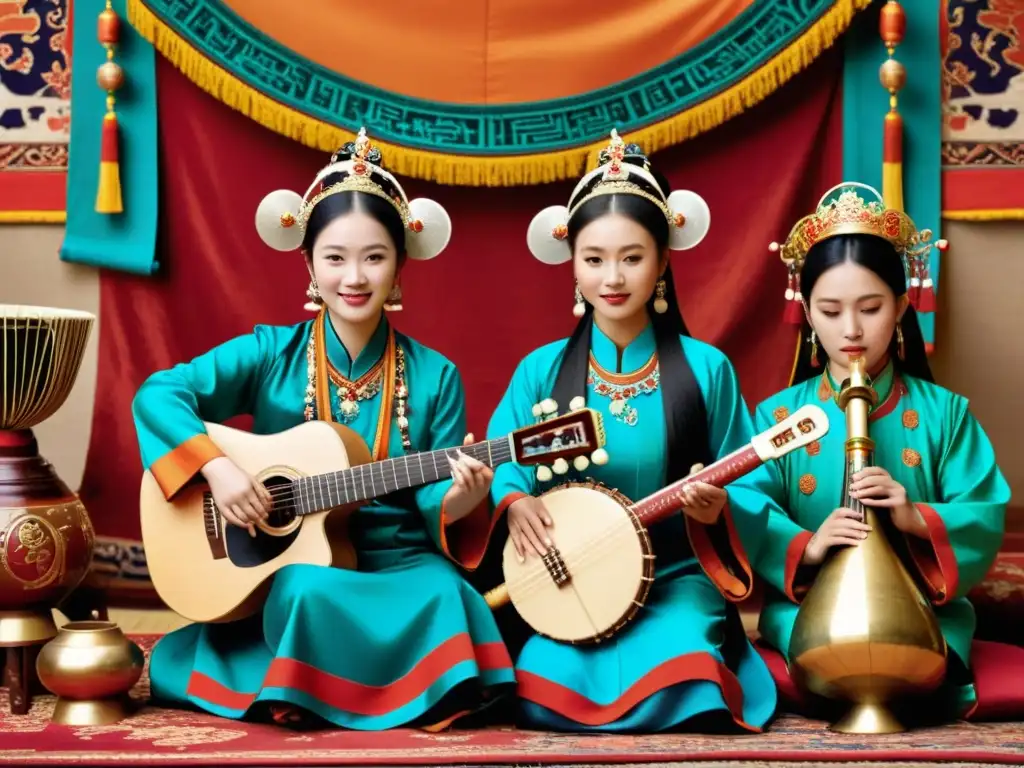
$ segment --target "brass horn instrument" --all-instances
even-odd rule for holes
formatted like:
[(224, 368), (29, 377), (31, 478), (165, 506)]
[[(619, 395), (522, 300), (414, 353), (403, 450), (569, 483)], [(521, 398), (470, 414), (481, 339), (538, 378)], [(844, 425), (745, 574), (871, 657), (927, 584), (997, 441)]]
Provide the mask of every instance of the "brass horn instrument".
[(869, 437), (868, 414), (879, 398), (866, 374), (863, 359), (851, 361), (849, 379), (843, 382), (839, 397), (840, 408), (845, 411), (847, 424), (846, 461), (842, 506), (861, 513), (861, 519), (873, 529), (859, 545), (832, 549), (798, 610), (790, 644), (790, 664), (795, 684), (807, 691), (830, 699), (848, 702), (853, 706), (830, 729), (845, 733), (894, 733), (906, 730), (889, 708), (892, 703), (910, 694), (924, 693), (938, 688), (946, 674), (947, 648), (935, 613), (891, 545), (875, 510), (850, 497), (851, 476), (872, 464), (875, 444)]

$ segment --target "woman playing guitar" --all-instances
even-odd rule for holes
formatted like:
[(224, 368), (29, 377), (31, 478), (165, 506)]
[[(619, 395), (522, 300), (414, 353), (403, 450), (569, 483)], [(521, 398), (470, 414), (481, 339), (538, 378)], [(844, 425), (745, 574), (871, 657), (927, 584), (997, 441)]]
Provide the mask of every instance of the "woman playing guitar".
[[(599, 168), (583, 177), (566, 206), (544, 209), (529, 227), (528, 242), (535, 257), (548, 264), (572, 262), (577, 285), (575, 314), (580, 320), (572, 336), (533, 351), (521, 362), (491, 421), (488, 432), (496, 434), (538, 418), (533, 405), (552, 398), (561, 412), (585, 405), (603, 413), (612, 460), (585, 473), (634, 501), (747, 444), (754, 431), (733, 367), (722, 352), (689, 336), (680, 314), (669, 266), (669, 251), (693, 248), (704, 238), (710, 221), (705, 201), (692, 192), (674, 191), (652, 171), (639, 146), (625, 145), (614, 132)], [(516, 664), (521, 721), (533, 728), (581, 731), (653, 731), (720, 724), (758, 731), (774, 713), (777, 695), (767, 668), (747, 640), (731, 602), (745, 598), (751, 587), (750, 563), (765, 527), (767, 498), (756, 489), (762, 469), (723, 490), (702, 483), (689, 486), (680, 499), (681, 511), (649, 529), (656, 560), (655, 579), (645, 607), (609, 641), (575, 646), (537, 634), (527, 639)], [(559, 532), (537, 495), (566, 480), (585, 478), (578, 472), (536, 475), (517, 467), (497, 468), (492, 492), (499, 511), (507, 511), (508, 532), (521, 558), (535, 558), (558, 544)], [(584, 567), (603, 567), (599, 557)]]
[[(362, 134), (334, 157), (303, 196), (284, 190), (270, 194), (257, 210), (257, 227), (266, 244), (280, 251), (302, 250), (311, 279), (308, 293), (316, 318), (291, 327), (260, 326), (186, 363), (152, 375), (140, 389), (133, 406), (143, 461), (168, 499), (201, 474), (223, 519), (256, 535), (284, 491), (267, 489), (226, 457), (205, 431), (203, 421), (219, 422), (239, 414), (253, 414), (255, 434), (278, 433), (313, 419), (341, 424), (363, 437), (375, 460), (461, 445), (465, 434), (464, 394), (458, 371), (444, 356), (393, 330), (382, 311), (400, 306), (399, 274), (407, 259), (434, 258), (448, 243), (451, 227), (443, 207), (427, 199), (409, 201), (396, 179), (382, 168), (380, 154)], [(462, 453), (452, 464), (452, 479), (384, 496), (353, 513), (349, 532), (358, 556), (358, 570), (294, 564), (277, 572), (261, 612), (239, 622), (189, 625), (164, 637), (153, 650), (150, 671), (154, 696), (173, 705), (192, 705), (232, 719), (270, 710), (279, 723), (310, 713), (339, 726), (364, 730), (445, 723), (514, 683), (512, 665), (489, 608), (453, 566), (475, 567), (487, 545), (490, 467)]]

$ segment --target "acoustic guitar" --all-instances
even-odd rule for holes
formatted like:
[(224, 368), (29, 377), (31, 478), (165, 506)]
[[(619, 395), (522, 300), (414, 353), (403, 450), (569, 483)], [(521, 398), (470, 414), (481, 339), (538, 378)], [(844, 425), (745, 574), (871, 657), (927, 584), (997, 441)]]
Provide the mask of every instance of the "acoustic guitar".
[(535, 632), (566, 643), (597, 643), (612, 636), (642, 609), (654, 580), (655, 556), (646, 527), (681, 511), (681, 491), (685, 484), (701, 481), (721, 488), (762, 465), (823, 437), (829, 430), (828, 418), (820, 406), (806, 405), (773, 427), (755, 436), (747, 446), (635, 503), (616, 490), (595, 482), (563, 484), (544, 493), (540, 497), (554, 522), (550, 535), (555, 544), (543, 557), (529, 556), (521, 564), (511, 538), (503, 550), (504, 582), (484, 595), (493, 610), (511, 601), (518, 614)]
[(598, 411), (580, 409), (515, 431), (505, 437), (463, 446), (406, 455), (372, 463), (368, 446), (356, 432), (342, 425), (314, 420), (274, 435), (258, 435), (215, 424), (205, 424), (209, 438), (237, 465), (264, 484), (273, 498), (271, 514), (255, 526), (255, 534), (225, 521), (206, 484), (199, 481), (184, 487), (168, 502), (150, 471), (143, 474), (140, 497), (142, 537), (152, 582), (162, 600), (179, 615), (196, 622), (226, 622), (245, 618), (261, 609), (274, 574), (287, 564), (304, 563), (353, 569), (357, 566), (355, 549), (346, 531), (349, 515), (370, 500), (452, 477), (449, 460), (459, 450), (493, 468), (511, 460), (525, 466), (552, 463), (557, 473), (568, 470), (567, 458), (574, 458), (577, 468), (590, 457), (596, 464), (606, 461), (604, 425)]

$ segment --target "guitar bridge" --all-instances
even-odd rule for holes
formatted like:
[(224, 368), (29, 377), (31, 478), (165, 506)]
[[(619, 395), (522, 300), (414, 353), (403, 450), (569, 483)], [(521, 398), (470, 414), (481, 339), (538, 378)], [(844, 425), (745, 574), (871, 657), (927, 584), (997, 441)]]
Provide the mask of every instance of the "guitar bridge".
[(556, 586), (561, 587), (568, 583), (571, 579), (570, 575), (560, 553), (557, 548), (552, 547), (542, 556), (542, 560)]
[(203, 516), (206, 535), (213, 559), (218, 560), (227, 556), (223, 532), (222, 517), (210, 492), (204, 492), (203, 497)]

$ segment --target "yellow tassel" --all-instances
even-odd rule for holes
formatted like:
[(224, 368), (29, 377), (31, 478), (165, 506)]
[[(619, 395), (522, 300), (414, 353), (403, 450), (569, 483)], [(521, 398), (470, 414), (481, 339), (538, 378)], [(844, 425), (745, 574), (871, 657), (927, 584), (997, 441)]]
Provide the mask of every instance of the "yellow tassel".
[[(627, 140), (641, 144), (649, 154), (712, 129), (757, 104), (811, 64), (826, 49), (830, 47), (848, 27), (857, 12), (869, 6), (872, 0), (836, 0), (832, 7), (772, 60), (732, 87), (675, 116), (630, 133)], [(201, 89), (269, 129), (315, 149), (330, 153), (354, 138), (354, 134), (292, 109), (265, 95), (208, 60), (148, 9), (143, 0), (126, 0), (128, 20), (157, 50)], [(551, 153), (503, 157), (455, 156), (375, 141), (385, 155), (390, 170), (400, 175), (429, 180), (448, 185), (473, 186), (513, 186), (542, 184), (577, 176), (589, 165), (595, 165), (598, 152), (608, 143), (606, 137), (594, 144)]]
[(123, 208), (118, 155), (118, 124), (115, 112), (109, 112), (104, 116), (98, 188), (95, 209), (97, 213), (111, 214), (123, 212)]

